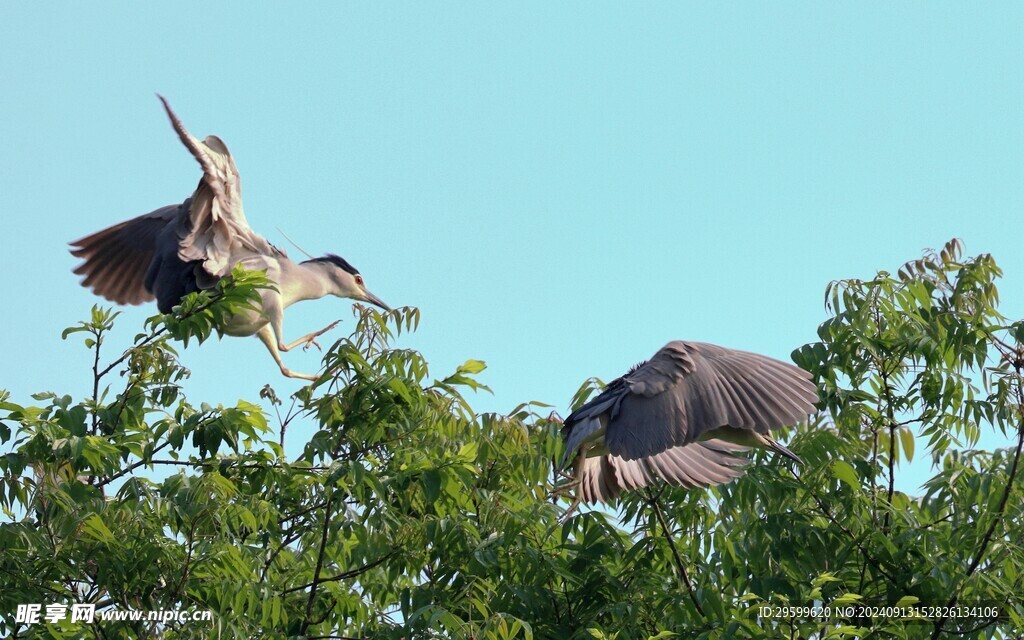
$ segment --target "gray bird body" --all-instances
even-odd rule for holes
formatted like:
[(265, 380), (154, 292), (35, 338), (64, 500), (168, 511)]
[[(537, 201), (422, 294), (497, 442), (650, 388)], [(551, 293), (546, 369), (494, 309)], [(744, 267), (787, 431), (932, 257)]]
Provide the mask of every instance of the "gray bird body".
[(773, 439), (769, 431), (807, 419), (817, 401), (816, 389), (806, 371), (765, 356), (704, 343), (673, 341), (660, 350), (650, 359), (608, 385), (603, 392), (572, 413), (564, 422), (563, 435), (567, 443), (564, 464), (574, 458), (573, 479), (578, 482), (577, 497), (586, 502), (606, 502), (626, 490), (636, 490), (657, 481), (692, 488), (718, 485), (742, 475), (746, 459), (737, 455), (752, 447), (771, 449), (799, 461), (798, 457)]
[(188, 293), (211, 288), (238, 264), (247, 270), (262, 270), (274, 288), (261, 290), (259, 309), (242, 312), (226, 319), (220, 328), (226, 334), (236, 336), (256, 335), (263, 341), (285, 376), (312, 379), (316, 376), (294, 373), (285, 367), (279, 354), (301, 344), (316, 345), (315, 338), (335, 325), (285, 344), (283, 337), (283, 310), (301, 300), (315, 299), (330, 295), (365, 301), (385, 309), (389, 308), (365, 287), (361, 274), (344, 259), (332, 254), (297, 263), (249, 227), (242, 207), (239, 175), (227, 146), (214, 135), (199, 141), (187, 131), (164, 99), (160, 98), (176, 133), (203, 169), (203, 177), (192, 196), (179, 205), (166, 206), (113, 226), (71, 243), (73, 255), (84, 260), (74, 271), (84, 277), (82, 284), (101, 296), (119, 304), (138, 304), (155, 299), (161, 312), (168, 313)]

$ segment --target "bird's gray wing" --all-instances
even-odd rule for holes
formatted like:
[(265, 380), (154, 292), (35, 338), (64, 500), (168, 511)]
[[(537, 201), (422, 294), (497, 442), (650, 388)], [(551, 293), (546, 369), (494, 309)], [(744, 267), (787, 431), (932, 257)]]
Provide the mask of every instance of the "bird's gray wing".
[(817, 400), (816, 389), (808, 373), (796, 367), (765, 356), (704, 343), (675, 341), (665, 346), (650, 360), (623, 378), (624, 387), (618, 403), (611, 409), (604, 442), (610, 452), (626, 460), (634, 460), (697, 441), (707, 432), (725, 426), (765, 433), (772, 429), (799, 422), (811, 413)]
[(185, 262), (200, 261), (207, 272), (217, 278), (228, 275), (240, 256), (255, 254), (272, 255), (277, 252), (269, 242), (249, 227), (242, 205), (240, 177), (229, 150), (221, 139), (212, 135), (200, 141), (189, 133), (162, 96), (158, 95), (179, 138), (199, 163), (203, 171), (203, 176), (193, 196), (189, 215), (190, 223), (179, 228), (179, 257)]
[(618, 496), (622, 491), (639, 489), (660, 480), (671, 484), (688, 488), (702, 488), (725, 483), (741, 476), (748, 459), (735, 455), (746, 451), (746, 447), (724, 442), (696, 442), (683, 446), (671, 448), (643, 459), (629, 460), (613, 455), (605, 455), (579, 459), (576, 476), (580, 481), (577, 495), (585, 502), (606, 502)]
[(158, 235), (166, 226), (174, 221), (180, 211), (181, 205), (170, 205), (113, 226), (71, 243), (73, 255), (84, 260), (73, 272), (85, 276), (82, 284), (101, 296), (119, 304), (139, 304), (153, 299), (153, 295), (144, 287), (144, 278), (154, 255)]

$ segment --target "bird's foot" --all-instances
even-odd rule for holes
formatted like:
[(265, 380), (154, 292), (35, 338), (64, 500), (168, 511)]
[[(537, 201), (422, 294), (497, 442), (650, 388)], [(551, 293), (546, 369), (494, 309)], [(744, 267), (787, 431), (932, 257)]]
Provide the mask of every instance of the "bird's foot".
[(564, 525), (568, 520), (578, 509), (581, 504), (581, 499), (576, 496), (571, 504), (557, 521), (558, 525)]
[[(558, 477), (570, 480), (575, 480), (574, 473), (563, 468), (557, 470), (555, 474)], [(579, 484), (579, 481), (577, 481), (572, 484)]]
[(322, 351), (322, 349), (318, 342), (316, 341), (315, 336), (311, 336), (310, 335), (303, 346), (303, 351), (305, 351), (312, 346), (316, 347), (317, 349)]
[(569, 477), (568, 481), (558, 483), (553, 486), (549, 492), (549, 497), (551, 497), (553, 501), (560, 497), (567, 495), (580, 484), (580, 480), (574, 479), (567, 474), (560, 472), (561, 475)]
[(316, 332), (309, 334), (306, 338), (306, 340), (302, 350), (306, 350), (311, 346), (315, 346), (318, 350), (322, 350), (319, 344), (316, 340), (316, 338), (331, 330), (339, 324), (341, 320), (336, 320), (326, 327)]

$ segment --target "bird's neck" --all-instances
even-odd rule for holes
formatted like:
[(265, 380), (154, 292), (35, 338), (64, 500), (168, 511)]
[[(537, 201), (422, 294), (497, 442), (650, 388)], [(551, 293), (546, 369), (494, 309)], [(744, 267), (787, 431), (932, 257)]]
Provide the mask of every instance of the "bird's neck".
[(323, 276), (321, 268), (315, 263), (311, 264), (295, 263), (289, 260), (281, 260), (281, 276), (278, 284), (284, 308), (297, 302), (305, 300), (318, 299), (330, 294), (329, 283)]

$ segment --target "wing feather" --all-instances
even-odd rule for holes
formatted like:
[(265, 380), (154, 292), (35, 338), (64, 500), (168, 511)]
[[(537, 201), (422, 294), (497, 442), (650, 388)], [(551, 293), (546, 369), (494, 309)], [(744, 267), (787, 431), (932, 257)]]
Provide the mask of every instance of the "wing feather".
[(144, 285), (145, 274), (155, 253), (156, 239), (160, 231), (173, 222), (178, 210), (178, 205), (171, 205), (115, 225), (70, 243), (72, 255), (84, 260), (72, 271), (78, 275), (84, 276), (82, 284), (101, 296), (119, 304), (138, 304), (154, 299)]
[(191, 224), (179, 229), (179, 257), (184, 261), (201, 261), (204, 270), (218, 279), (229, 274), (241, 255), (251, 253), (270, 255), (277, 253), (276, 249), (265, 239), (250, 228), (243, 210), (240, 177), (230, 152), (222, 140), (214, 135), (200, 141), (189, 133), (163, 97), (158, 95), (179, 138), (203, 169), (203, 176), (193, 196), (189, 217)]
[(817, 400), (816, 390), (806, 373), (795, 367), (764, 356), (703, 343), (675, 341), (662, 348), (652, 359), (624, 377), (620, 396), (610, 415), (604, 442), (611, 453), (627, 460), (642, 458), (699, 440), (703, 434), (723, 426), (752, 430), (761, 433), (801, 421), (814, 410), (813, 403)]
[(645, 459), (627, 460), (612, 454), (587, 458), (580, 456), (576, 476), (580, 481), (578, 494), (581, 500), (588, 503), (599, 502), (605, 503), (621, 494), (625, 490), (637, 490), (660, 481), (687, 488), (702, 488), (726, 483), (743, 474), (747, 460), (735, 454), (744, 452), (746, 448), (726, 443), (713, 444), (700, 442), (670, 449)]
[(590, 457), (579, 456), (576, 469), (575, 475), (580, 481), (578, 493), (581, 500), (590, 503), (597, 502), (606, 503), (619, 495), (620, 490), (615, 477), (615, 473), (606, 456)]

